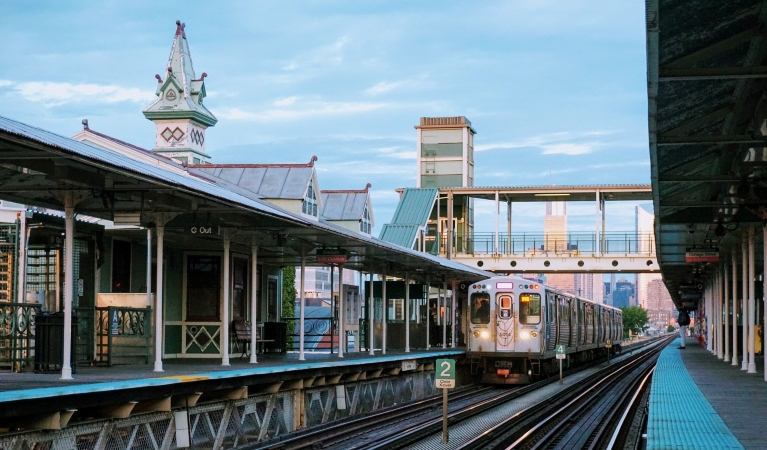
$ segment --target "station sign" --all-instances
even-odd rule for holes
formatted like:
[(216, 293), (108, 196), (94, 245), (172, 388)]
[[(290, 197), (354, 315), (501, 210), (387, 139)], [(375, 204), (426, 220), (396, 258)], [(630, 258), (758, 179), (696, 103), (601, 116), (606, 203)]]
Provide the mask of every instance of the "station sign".
[(322, 248), (316, 250), (316, 263), (337, 264), (342, 264), (347, 262), (347, 255), (345, 250), (335, 247), (331, 248)]
[(677, 287), (681, 290), (703, 290), (703, 284), (701, 283), (684, 283), (686, 284), (681, 284)]
[(556, 359), (566, 359), (566, 345), (564, 344), (557, 344), (555, 350), (556, 355)]
[(455, 388), (455, 360), (451, 359), (436, 359), (435, 384), (436, 388)]
[(719, 251), (687, 251), (685, 254), (685, 261), (689, 263), (694, 262), (719, 262)]
[(219, 235), (220, 231), (220, 227), (215, 225), (196, 225), (192, 226), (185, 227), (185, 234), (198, 235)]
[(612, 347), (612, 343), (611, 339), (607, 339), (606, 342), (605, 348), (606, 346), (606, 348), (610, 348)]

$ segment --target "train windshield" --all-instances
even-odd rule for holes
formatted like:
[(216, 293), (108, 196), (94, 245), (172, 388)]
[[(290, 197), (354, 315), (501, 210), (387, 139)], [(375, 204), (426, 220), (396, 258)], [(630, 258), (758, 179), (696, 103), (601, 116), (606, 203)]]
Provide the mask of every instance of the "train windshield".
[(540, 323), (541, 309), (541, 298), (540, 294), (534, 293), (523, 293), (519, 295), (519, 309), (520, 323), (525, 324), (536, 324)]
[(490, 320), (490, 298), (488, 293), (473, 293), (471, 296), (471, 322), (474, 324), (488, 324)]

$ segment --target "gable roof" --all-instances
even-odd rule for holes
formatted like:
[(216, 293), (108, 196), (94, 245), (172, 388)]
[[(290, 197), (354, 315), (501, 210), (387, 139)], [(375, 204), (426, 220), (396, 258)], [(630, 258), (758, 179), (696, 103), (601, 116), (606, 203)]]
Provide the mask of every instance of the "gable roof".
[(349, 220), (356, 221), (362, 219), (365, 207), (367, 204), (370, 217), (371, 225), (374, 226), (374, 220), (372, 210), (372, 205), (369, 204), (369, 189), (371, 185), (369, 182), (363, 190), (321, 190), (322, 202), (321, 216), (327, 220)]
[(241, 188), (256, 194), (259, 198), (276, 199), (288, 199), (299, 200), (303, 199), (310, 181), (315, 181), (314, 188), (317, 192), (318, 188), (314, 166), (317, 157), (313, 156), (311, 161), (307, 164), (189, 164), (189, 168), (222, 181), (227, 184)]
[(381, 240), (399, 245), (408, 248), (412, 248), (420, 228), (426, 226), (438, 194), (438, 188), (406, 188), (404, 191), (393, 216), (391, 223), (384, 226), (379, 236)]

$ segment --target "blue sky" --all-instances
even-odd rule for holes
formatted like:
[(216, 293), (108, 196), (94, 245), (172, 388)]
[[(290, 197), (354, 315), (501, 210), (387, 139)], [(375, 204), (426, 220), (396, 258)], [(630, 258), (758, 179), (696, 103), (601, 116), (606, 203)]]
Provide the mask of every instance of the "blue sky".
[[(153, 147), (154, 127), (140, 112), (153, 100), (156, 73), (163, 73), (178, 18), (184, 23), (197, 75), (206, 71), (207, 107), (220, 119), (208, 132), (205, 144), (215, 163), (308, 162), (313, 154), (319, 157), (317, 165), (321, 189), (358, 189), (371, 182), (377, 232), (390, 219), (397, 202), (396, 187), (415, 186), (415, 129), (420, 116), (468, 116), (476, 130), (476, 185), (649, 183), (643, 2), (541, 0), (529, 1), (343, 1), (175, 2), (169, 1), (93, 2), (73, 1), (44, 3), (4, 0), (0, 24), (0, 38), (5, 44), (0, 56), (0, 115), (69, 136), (81, 130), (80, 120), (88, 118), (93, 129), (147, 148)], [(543, 204), (527, 204), (514, 207), (514, 231), (542, 231)], [(633, 204), (608, 204), (607, 221), (610, 231), (633, 230)], [(594, 230), (594, 204), (568, 204), (570, 230)], [(491, 204), (477, 204), (477, 230), (492, 231)]]

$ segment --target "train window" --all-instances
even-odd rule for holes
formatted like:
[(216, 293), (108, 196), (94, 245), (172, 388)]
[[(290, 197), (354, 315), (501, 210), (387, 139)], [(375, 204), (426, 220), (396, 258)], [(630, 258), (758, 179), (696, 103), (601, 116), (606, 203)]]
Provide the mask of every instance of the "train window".
[(504, 318), (510, 318), (512, 315), (512, 296), (509, 294), (502, 294), (498, 296), (498, 311), (499, 317)]
[(540, 294), (534, 293), (523, 293), (519, 295), (519, 309), (520, 323), (525, 324), (536, 324), (540, 323), (541, 309), (541, 298)]
[(490, 298), (488, 293), (471, 293), (471, 322), (474, 324), (488, 324), (490, 321)]

